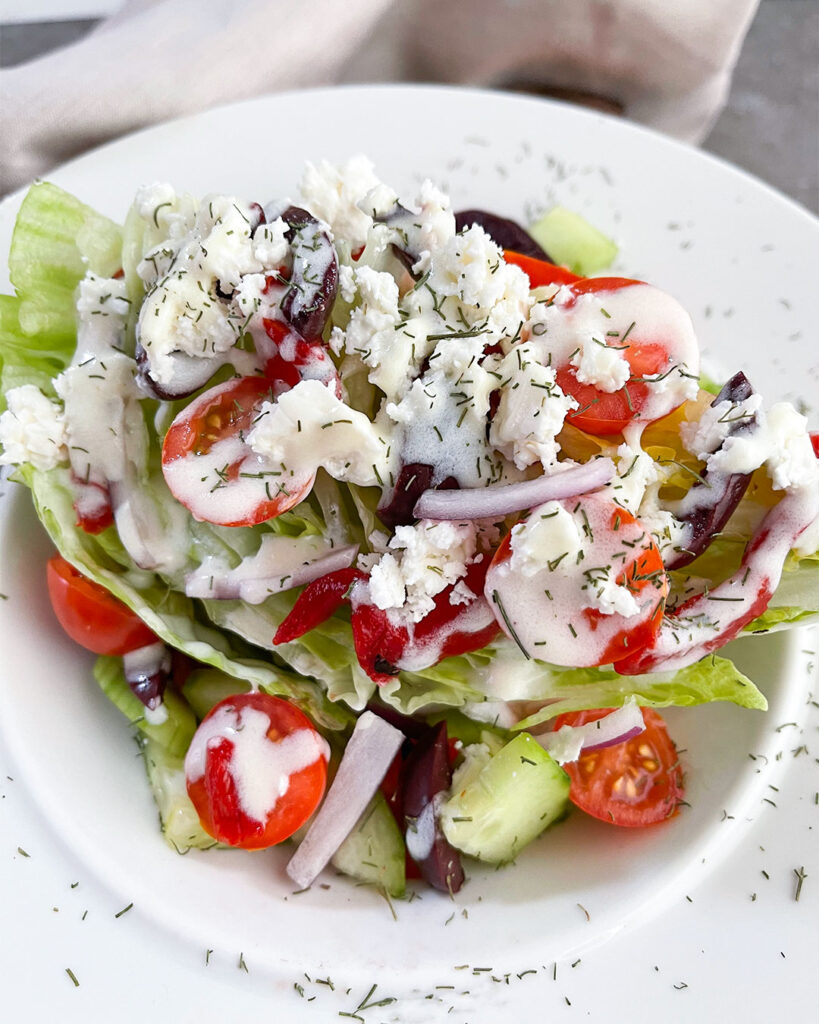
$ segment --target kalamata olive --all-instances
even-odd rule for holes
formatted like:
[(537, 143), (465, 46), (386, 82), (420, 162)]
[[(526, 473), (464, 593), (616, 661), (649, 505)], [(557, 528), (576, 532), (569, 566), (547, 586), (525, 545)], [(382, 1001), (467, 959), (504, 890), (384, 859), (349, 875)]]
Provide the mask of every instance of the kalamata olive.
[(137, 383), (141, 390), (150, 397), (166, 401), (186, 398), (206, 385), (223, 361), (218, 359), (204, 359), (191, 356), (180, 352), (172, 353), (170, 357), (173, 363), (173, 371), (170, 382), (160, 384), (152, 375), (149, 355), (138, 340), (135, 349), (135, 358), (137, 366)]
[(334, 247), (326, 231), (315, 217), (300, 207), (290, 206), (280, 215), (289, 226), (287, 234), (293, 254), (293, 262), (288, 291), (281, 303), (281, 311), (284, 318), (299, 334), (308, 339), (314, 339), (321, 336), (336, 297), (338, 286), (338, 261)]
[[(695, 483), (682, 501), (675, 516), (688, 527), (683, 542), (665, 560), (665, 569), (679, 569), (690, 563), (708, 547), (714, 536), (721, 531), (744, 495), (751, 478), (751, 474), (710, 473), (705, 469), (702, 482)], [(740, 403), (753, 395), (753, 388), (741, 370), (725, 384), (711, 404), (713, 408), (722, 402)], [(729, 427), (726, 438), (752, 432), (758, 428), (757, 417), (739, 419)]]
[(538, 243), (517, 222), (480, 209), (471, 209), (455, 213), (456, 227), (459, 232), (475, 224), (480, 225), (500, 248), (511, 250), (533, 258), (553, 263), (554, 261)]
[(402, 790), (407, 849), (429, 885), (443, 892), (456, 893), (463, 884), (464, 876), (459, 853), (447, 841), (440, 826), (438, 806), (451, 785), (452, 779), (446, 723), (442, 721), (416, 743), (404, 766)]
[[(432, 487), (435, 469), (433, 465), (417, 463), (404, 464), (399, 472), (394, 489), (387, 502), (378, 509), (378, 515), (384, 525), (391, 529), (398, 525), (406, 525), (414, 522), (413, 509), (421, 494)], [(444, 490), (457, 489), (459, 485), (455, 477), (448, 477), (438, 485), (438, 489)]]
[(123, 657), (123, 668), (126, 680), (132, 692), (147, 709), (154, 710), (161, 704), (170, 673), (172, 661), (168, 649), (160, 642), (125, 653)]

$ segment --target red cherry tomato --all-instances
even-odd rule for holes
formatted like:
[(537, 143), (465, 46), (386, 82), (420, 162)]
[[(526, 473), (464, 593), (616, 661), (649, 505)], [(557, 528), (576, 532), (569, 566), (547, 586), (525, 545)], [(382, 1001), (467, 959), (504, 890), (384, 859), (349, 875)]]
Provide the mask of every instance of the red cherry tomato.
[[(620, 744), (582, 753), (577, 761), (563, 765), (571, 779), (570, 798), (573, 803), (587, 813), (605, 822), (626, 827), (638, 827), (659, 823), (673, 816), (684, 796), (684, 781), (676, 750), (662, 718), (652, 708), (642, 708), (646, 728), (641, 734)], [(559, 716), (554, 723), (555, 731), (564, 725), (579, 726), (603, 717), (611, 712), (607, 709), (575, 712)]]
[(163, 474), (172, 493), (199, 520), (225, 526), (255, 526), (285, 512), (303, 500), (312, 489), (315, 474), (272, 467), (253, 453), (244, 440), (265, 401), (273, 401), (283, 391), (289, 390), (289, 382), (268, 377), (242, 377), (216, 386), (195, 399), (176, 417), (164, 439), (162, 455)]
[[(582, 557), (559, 557), (528, 576), (511, 569), (512, 535), (508, 534), (498, 548), (487, 573), (484, 592), (505, 632), (531, 656), (558, 665), (585, 667), (609, 664), (649, 645), (660, 630), (668, 587), (661, 556), (647, 529), (627, 511), (601, 495), (590, 494), (560, 502), (566, 512), (570, 512), (583, 535)], [(592, 595), (611, 567), (615, 585), (625, 588), (636, 602), (637, 610), (627, 617), (615, 611), (607, 615), (589, 604)], [(531, 516), (539, 516), (539, 509), (534, 509)]]
[(56, 616), (67, 635), (79, 645), (97, 654), (118, 656), (156, 642), (156, 636), (135, 613), (101, 586), (84, 576), (62, 557), (58, 555), (48, 560), (47, 567), (47, 583), (50, 600)]
[[(567, 420), (580, 429), (595, 435), (619, 434), (630, 422), (641, 421), (646, 424), (666, 415), (679, 405), (670, 399), (652, 407), (650, 381), (672, 371), (678, 362), (696, 366), (696, 341), (689, 323), (677, 304), (667, 296), (654, 289), (654, 294), (662, 295), (669, 324), (660, 337), (646, 332), (637, 313), (630, 327), (621, 327), (621, 336), (613, 338), (611, 344), (620, 350), (631, 371), (630, 379), (617, 391), (607, 392), (577, 379), (577, 369), (572, 365), (556, 366), (556, 381), (564, 392), (571, 395), (578, 401), (578, 409), (567, 414)], [(568, 285), (572, 296), (562, 304), (568, 312), (582, 295), (615, 295), (636, 286), (649, 287), (639, 280), (613, 277), (580, 279)]]
[(811, 432), (810, 437), (814, 453), (818, 459), (819, 457), (819, 432)]
[(541, 286), (559, 284), (557, 285), (569, 284), (580, 281), (580, 277), (564, 267), (531, 257), (509, 250), (504, 250), (504, 257), (506, 262), (519, 267), (528, 275), (531, 289)]
[(315, 811), (325, 791), (327, 768), (326, 745), (308, 717), (295, 706), (282, 699), (259, 692), (230, 696), (216, 705), (202, 721), (192, 741), (185, 761), (187, 789), (205, 831), (222, 843), (251, 850), (269, 847), (289, 838)]

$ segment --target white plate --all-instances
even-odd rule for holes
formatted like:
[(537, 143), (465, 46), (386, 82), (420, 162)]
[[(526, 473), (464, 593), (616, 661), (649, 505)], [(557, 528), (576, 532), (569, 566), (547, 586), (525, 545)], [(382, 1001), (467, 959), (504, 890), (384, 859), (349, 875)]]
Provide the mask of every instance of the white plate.
[[(772, 707), (767, 716), (720, 705), (668, 715), (687, 765), (690, 807), (667, 826), (643, 832), (615, 831), (577, 814), (528, 849), (516, 867), (498, 873), (476, 870), (454, 902), (426, 890), (421, 900), (396, 904), (397, 923), (374, 893), (330, 876), (330, 887), (294, 896), (282, 872), (285, 851), (174, 855), (159, 838), (152, 802), (124, 720), (95, 690), (85, 658), (53, 627), (42, 582), (47, 547), (22, 494), (5, 498), (0, 543), (0, 630), (5, 667), (0, 696), (0, 763), (4, 816), (0, 895), (17, 922), (0, 939), (12, 1007), (49, 1006), (70, 1021), (115, 1005), (133, 1020), (153, 1004), (165, 1019), (216, 1020), (222, 1000), (235, 1014), (264, 1006), (290, 1020), (343, 1019), (377, 982), (371, 1002), (395, 995), (397, 1002), (361, 1010), (364, 1020), (512, 1021), (530, 1007), (596, 1016), (620, 1000), (633, 1021), (658, 1013), (668, 1022), (718, 1005), (720, 987), (732, 991), (730, 1006), (751, 1020), (801, 1004), (814, 980), (809, 923), (819, 907), (819, 806), (814, 805), (817, 710), (807, 701), (810, 637), (751, 639), (734, 648), (738, 664), (764, 688)], [(817, 321), (815, 269), (819, 262), (819, 230), (805, 212), (752, 179), (702, 154), (625, 123), (562, 105), (507, 95), (423, 87), (359, 87), (266, 97), (132, 135), (63, 167), (49, 178), (113, 217), (121, 218), (137, 185), (160, 179), (192, 192), (223, 191), (263, 200), (293, 191), (305, 158), (340, 160), (366, 150), (383, 178), (408, 194), (427, 175), (451, 190), (455, 207), (482, 206), (525, 220), (556, 202), (575, 208), (620, 243), (619, 267), (668, 288), (692, 311), (705, 351), (728, 371), (742, 367), (770, 399), (816, 395), (817, 367), (810, 337)], [(6, 250), (19, 196), (0, 206), (0, 250)], [(796, 903), (794, 867), (813, 874)], [(131, 1011), (123, 1002), (144, 989), (144, 1001)], [(776, 992), (763, 979), (771, 970)]]

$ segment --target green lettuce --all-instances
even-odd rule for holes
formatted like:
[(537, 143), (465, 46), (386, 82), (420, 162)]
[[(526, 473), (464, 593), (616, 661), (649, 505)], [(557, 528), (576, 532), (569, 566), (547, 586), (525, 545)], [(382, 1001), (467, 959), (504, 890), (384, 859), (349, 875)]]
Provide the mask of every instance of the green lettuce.
[[(30, 488), (38, 515), (64, 557), (130, 607), (168, 644), (234, 677), (298, 702), (328, 730), (344, 730), (375, 695), (403, 713), (461, 707), (496, 698), (498, 679), (520, 680), (502, 698), (547, 704), (536, 716), (540, 721), (562, 711), (621, 704), (629, 695), (655, 707), (727, 699), (745, 707), (765, 707), (761, 693), (724, 658), (709, 658), (674, 674), (623, 678), (609, 668), (567, 669), (522, 661), (506, 640), (418, 672), (406, 672), (378, 690), (357, 663), (346, 608), (297, 641), (273, 649), (272, 636), (297, 599), (295, 592), (272, 595), (258, 607), (231, 601), (197, 601), (184, 595), (184, 575), (210, 554), (231, 568), (256, 551), (267, 531), (295, 538), (329, 533), (367, 548), (370, 535), (381, 526), (377, 516), (378, 490), (348, 487), (320, 472), (310, 497), (288, 513), (254, 528), (225, 528), (197, 522), (173, 501), (160, 471), (160, 434), (184, 403), (158, 404), (147, 400), (142, 404), (152, 445), (140, 493), (155, 505), (160, 522), (177, 523), (183, 565), (176, 572), (162, 575), (136, 568), (113, 528), (92, 536), (76, 527), (69, 472), (63, 468), (43, 474), (26, 465), (16, 476)], [(53, 396), (52, 378), (69, 364), (76, 342), (74, 305), (75, 287), (87, 269), (109, 276), (123, 266), (135, 308), (143, 287), (135, 272), (144, 244), (144, 221), (131, 214), (124, 239), (120, 227), (53, 185), (36, 184), (22, 202), (8, 264), (17, 295), (0, 297), (0, 384), (4, 390), (30, 382)], [(819, 611), (819, 555), (791, 560), (768, 610), (746, 628), (751, 632), (802, 623)], [(743, 544), (719, 540), (688, 570), (724, 579), (741, 556)], [(366, 406), (376, 392), (352, 364), (344, 378)]]
[(520, 721), (514, 729), (531, 728), (565, 712), (604, 707), (619, 707), (632, 696), (640, 706), (662, 707), (674, 706), (685, 707), (716, 701), (730, 701), (744, 708), (767, 710), (767, 701), (758, 688), (727, 659), (711, 655), (691, 665), (675, 672), (627, 676), (620, 675), (611, 668), (569, 669), (544, 666), (543, 687), (538, 700), (548, 701), (547, 705)]
[(30, 487), (37, 514), (60, 553), (85, 575), (104, 587), (141, 617), (160, 639), (198, 661), (212, 666), (274, 694), (290, 698), (307, 710), (318, 723), (331, 730), (347, 729), (352, 717), (346, 709), (330, 702), (319, 684), (279, 667), (264, 652), (213, 626), (202, 616), (197, 602), (171, 587), (159, 575), (134, 567), (112, 528), (98, 535), (89, 534), (76, 526), (69, 472), (63, 468), (41, 473), (29, 465), (19, 469), (19, 476)]

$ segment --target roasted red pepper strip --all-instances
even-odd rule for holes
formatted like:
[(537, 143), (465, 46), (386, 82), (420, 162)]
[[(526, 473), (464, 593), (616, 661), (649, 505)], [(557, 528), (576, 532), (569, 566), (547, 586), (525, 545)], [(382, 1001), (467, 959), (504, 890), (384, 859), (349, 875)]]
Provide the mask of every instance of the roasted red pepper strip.
[(520, 267), (527, 275), (530, 281), (530, 288), (534, 288), (547, 285), (558, 285), (571, 284), (583, 279), (564, 267), (533, 258), (510, 250), (504, 250), (504, 257), (506, 262)]
[(352, 567), (327, 574), (307, 585), (295, 603), (291, 611), (280, 625), (273, 639), (273, 644), (287, 643), (300, 637), (322, 623), (341, 607), (352, 584), (357, 580), (367, 580), (366, 574)]

